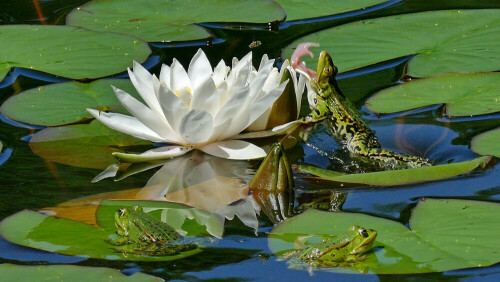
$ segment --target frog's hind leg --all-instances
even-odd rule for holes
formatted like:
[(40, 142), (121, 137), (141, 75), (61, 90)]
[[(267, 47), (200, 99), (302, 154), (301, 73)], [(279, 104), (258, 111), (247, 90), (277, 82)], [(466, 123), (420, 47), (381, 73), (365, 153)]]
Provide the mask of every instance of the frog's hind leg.
[(373, 147), (372, 144), (368, 144), (369, 140), (365, 137), (359, 135), (361, 134), (356, 134), (348, 144), (347, 147), (350, 152), (355, 155), (361, 156), (369, 160), (378, 161), (381, 165), (391, 169), (412, 168), (427, 166), (432, 166), (433, 164), (427, 160), (423, 158), (416, 156), (407, 155), (398, 153), (385, 149), (381, 149), (376, 139)]
[(414, 168), (428, 166), (433, 165), (429, 161), (423, 158), (417, 156), (413, 156), (397, 153), (386, 149), (378, 148), (370, 148), (365, 151), (362, 155), (372, 160), (376, 160), (391, 167), (392, 169), (409, 168)]

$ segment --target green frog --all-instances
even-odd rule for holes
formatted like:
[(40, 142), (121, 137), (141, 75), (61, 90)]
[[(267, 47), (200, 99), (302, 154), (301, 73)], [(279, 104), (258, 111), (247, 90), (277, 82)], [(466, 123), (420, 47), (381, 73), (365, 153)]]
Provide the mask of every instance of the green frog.
[[(294, 259), (296, 260), (304, 262), (316, 268), (327, 267), (341, 267), (352, 266), (366, 259), (366, 253), (372, 249), (375, 240), (377, 236), (377, 232), (372, 229), (366, 229), (355, 225), (351, 227), (350, 233), (334, 237), (329, 238), (312, 245), (302, 250), (298, 251), (298, 256)], [(296, 250), (293, 255), (297, 253)]]
[(172, 255), (182, 252), (195, 249), (199, 246), (193, 243), (187, 244), (182, 244), (181, 240), (182, 236), (172, 227), (166, 223), (157, 219), (145, 212), (141, 206), (133, 206), (119, 209), (114, 215), (115, 223), (117, 229), (116, 233), (121, 236), (114, 240), (108, 240), (107, 242), (115, 246), (121, 246), (115, 249), (123, 253), (157, 256)]
[(336, 139), (349, 151), (352, 156), (371, 162), (375, 161), (380, 164), (386, 169), (413, 168), (433, 165), (428, 161), (420, 157), (401, 154), (388, 150), (382, 148), (374, 132), (369, 128), (351, 103), (342, 93), (336, 84), (335, 77), (338, 72), (337, 68), (333, 63), (332, 59), (326, 51), (322, 51), (318, 60), (317, 72), (307, 69), (304, 64), (300, 62), (300, 56), (307, 54), (311, 54), (308, 49), (309, 46), (319, 46), (311, 43), (307, 43), (298, 47), (292, 58), (296, 70), (307, 78), (308, 98), (312, 111), (310, 115), (304, 118), (303, 122), (316, 122), (324, 119), (328, 120), (329, 128)]

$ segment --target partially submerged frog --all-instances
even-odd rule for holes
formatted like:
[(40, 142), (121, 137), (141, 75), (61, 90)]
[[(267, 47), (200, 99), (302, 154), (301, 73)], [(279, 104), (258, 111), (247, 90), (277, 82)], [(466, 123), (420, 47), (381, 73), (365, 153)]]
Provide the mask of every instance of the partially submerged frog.
[[(352, 266), (366, 259), (366, 253), (371, 250), (377, 235), (376, 231), (372, 229), (367, 229), (357, 226), (352, 226), (350, 233), (326, 239), (318, 243), (312, 245), (302, 250), (298, 251), (298, 255), (294, 260), (298, 260), (306, 263), (316, 268), (327, 267), (343, 267)], [(296, 255), (297, 251), (296, 251), (286, 256)]]
[(316, 122), (324, 119), (328, 120), (330, 130), (335, 137), (350, 153), (354, 157), (360, 157), (365, 160), (376, 161), (383, 165), (386, 169), (405, 168), (412, 168), (432, 165), (431, 163), (420, 157), (401, 154), (388, 150), (382, 148), (374, 132), (369, 128), (351, 103), (342, 93), (336, 84), (335, 77), (338, 71), (330, 56), (326, 51), (322, 51), (318, 60), (317, 72), (307, 69), (304, 63), (301, 62), (300, 57), (306, 54), (312, 55), (308, 48), (312, 46), (320, 46), (313, 43), (300, 44), (292, 58), (292, 65), (296, 70), (307, 78), (308, 98), (309, 103), (312, 110), (311, 114), (305, 118), (305, 122)]
[(184, 244), (181, 241), (182, 237), (174, 228), (143, 211), (142, 207), (138, 206), (134, 206), (120, 209), (114, 214), (115, 224), (117, 229), (116, 233), (121, 236), (115, 240), (108, 240), (107, 242), (115, 246), (121, 246), (115, 249), (123, 253), (130, 253), (135, 254), (157, 256), (172, 255), (181, 252), (188, 251), (199, 247), (194, 243)]

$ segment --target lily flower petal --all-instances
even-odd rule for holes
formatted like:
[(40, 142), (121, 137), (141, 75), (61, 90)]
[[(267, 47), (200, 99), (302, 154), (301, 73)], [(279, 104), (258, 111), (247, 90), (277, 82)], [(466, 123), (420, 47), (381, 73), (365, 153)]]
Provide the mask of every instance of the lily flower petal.
[(187, 73), (182, 65), (174, 58), (173, 61), (172, 65), (170, 67), (170, 72), (171, 76), (170, 79), (171, 85), (170, 89), (177, 95), (177, 91), (179, 91), (183, 90), (189, 92), (193, 89), (192, 86), (191, 82)]
[(148, 127), (155, 132), (165, 140), (162, 142), (176, 142), (178, 139), (175, 133), (163, 117), (158, 115), (149, 108), (137, 100), (126, 92), (120, 89), (116, 88), (112, 86), (115, 94), (124, 107), (142, 123)]
[(201, 144), (207, 142), (212, 134), (213, 130), (213, 118), (210, 114), (205, 111), (197, 110), (191, 110), (188, 114), (181, 118), (179, 126), (179, 134), (187, 144), (192, 145)]
[(142, 123), (136, 118), (121, 114), (117, 113), (111, 113), (103, 112), (93, 109), (88, 109), (86, 110), (98, 120), (110, 128), (123, 133), (131, 135), (138, 138), (143, 139), (150, 140), (154, 142), (164, 142), (164, 139), (155, 132), (150, 129)]
[(170, 88), (171, 84), (170, 83), (171, 74), (171, 70), (170, 66), (163, 64), (162, 65), (159, 78), (161, 83), (164, 83), (163, 87), (164, 86)]
[(214, 82), (217, 88), (227, 77), (227, 75), (230, 69), (225, 64), (223, 60), (222, 59), (214, 69), (212, 76)]
[(192, 88), (197, 88), (201, 84), (207, 80), (207, 78), (211, 77), (212, 73), (212, 68), (209, 61), (204, 52), (199, 48), (196, 54), (195, 54), (190, 63), (188, 69), (188, 76), (191, 82)]
[(200, 83), (198, 87), (194, 90), (191, 101), (190, 106), (190, 110), (195, 109), (207, 111), (209, 113), (214, 116), (220, 108), (220, 98), (219, 94), (211, 77), (209, 75), (204, 82)]
[(262, 158), (266, 156), (265, 151), (261, 148), (248, 142), (239, 140), (228, 140), (224, 141), (220, 141), (215, 143), (209, 144), (205, 146), (200, 148), (200, 150), (206, 153), (217, 157), (229, 159), (240, 160), (244, 160)]
[[(178, 133), (179, 125), (181, 120), (179, 117), (185, 116), (189, 111), (188, 106), (167, 87), (161, 86), (159, 92), (159, 100), (161, 107), (168, 122), (174, 131)], [(173, 143), (178, 143), (177, 141)]]

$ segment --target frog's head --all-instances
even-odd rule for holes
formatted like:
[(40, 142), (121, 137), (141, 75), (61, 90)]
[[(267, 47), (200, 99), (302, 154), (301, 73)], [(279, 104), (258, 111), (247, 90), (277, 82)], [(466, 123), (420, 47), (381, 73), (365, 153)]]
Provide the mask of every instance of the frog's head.
[(329, 81), (332, 76), (337, 76), (335, 75), (339, 72), (338, 71), (337, 67), (333, 64), (333, 61), (328, 52), (324, 51), (323, 50), (320, 54), (318, 61), (316, 82), (318, 85), (320, 89), (325, 89), (330, 86), (329, 85)]
[(130, 209), (128, 208), (121, 208), (114, 214), (115, 225), (117, 229), (117, 233), (122, 236), (128, 236), (129, 225), (129, 221)]
[(377, 235), (377, 231), (370, 229), (366, 229), (362, 227), (356, 226), (352, 226), (352, 230), (356, 233), (349, 244), (350, 250), (349, 254), (360, 255), (366, 252), (372, 248), (374, 242)]

